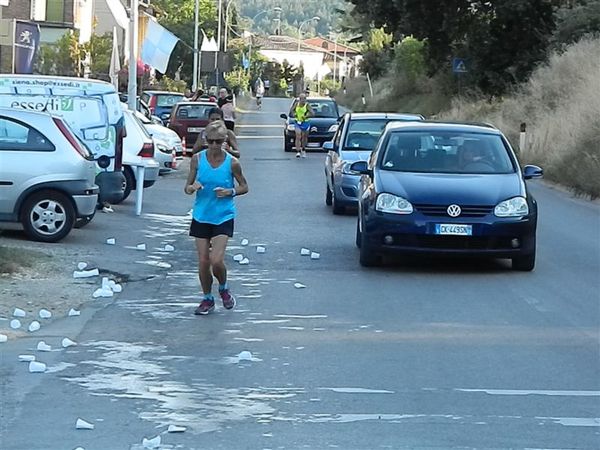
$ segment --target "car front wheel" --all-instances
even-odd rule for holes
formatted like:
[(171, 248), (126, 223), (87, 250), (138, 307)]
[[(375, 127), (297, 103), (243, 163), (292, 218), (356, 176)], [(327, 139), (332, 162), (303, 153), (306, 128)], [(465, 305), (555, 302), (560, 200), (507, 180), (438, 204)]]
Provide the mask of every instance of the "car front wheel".
[(57, 242), (64, 238), (72, 229), (75, 221), (75, 210), (69, 198), (62, 193), (50, 190), (36, 192), (26, 199), (21, 210), (21, 221), (27, 235), (32, 239), (44, 242)]
[(125, 178), (124, 185), (124, 193), (122, 198), (118, 202), (114, 202), (115, 204), (119, 204), (126, 200), (130, 194), (133, 189), (135, 188), (136, 182), (133, 171), (128, 165), (123, 168), (123, 174)]

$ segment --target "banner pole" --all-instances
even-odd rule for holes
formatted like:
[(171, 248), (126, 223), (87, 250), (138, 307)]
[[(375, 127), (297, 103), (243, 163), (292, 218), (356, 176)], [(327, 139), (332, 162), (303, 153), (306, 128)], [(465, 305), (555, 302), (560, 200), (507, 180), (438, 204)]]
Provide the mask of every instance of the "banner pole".
[(16, 74), (16, 65), (15, 67), (16, 61), (16, 24), (17, 20), (13, 18), (13, 30), (12, 51), (12, 74)]

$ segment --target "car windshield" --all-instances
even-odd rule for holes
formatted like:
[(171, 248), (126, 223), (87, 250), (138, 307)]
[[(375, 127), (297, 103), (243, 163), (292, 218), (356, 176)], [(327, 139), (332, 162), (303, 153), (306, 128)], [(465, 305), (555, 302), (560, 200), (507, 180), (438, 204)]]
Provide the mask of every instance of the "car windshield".
[(157, 96), (157, 101), (156, 106), (161, 107), (167, 107), (172, 106), (181, 101), (184, 97), (183, 95), (171, 94), (167, 95), (161, 94)]
[(407, 172), (473, 174), (506, 174), (515, 172), (515, 167), (503, 140), (500, 135), (480, 133), (426, 130), (427, 131), (399, 131), (391, 132), (383, 149), (383, 157), (381, 161), (381, 168), (385, 170)]
[(377, 142), (389, 119), (380, 119), (350, 120), (346, 137), (343, 148), (345, 150), (372, 150)]
[(208, 120), (209, 111), (217, 105), (200, 105), (180, 105), (177, 109), (176, 117), (180, 119), (197, 119)]
[(314, 100), (308, 99), (307, 102), (310, 106), (314, 114), (313, 118), (314, 117), (323, 118), (338, 118), (337, 110), (336, 106), (334, 102), (330, 100)]

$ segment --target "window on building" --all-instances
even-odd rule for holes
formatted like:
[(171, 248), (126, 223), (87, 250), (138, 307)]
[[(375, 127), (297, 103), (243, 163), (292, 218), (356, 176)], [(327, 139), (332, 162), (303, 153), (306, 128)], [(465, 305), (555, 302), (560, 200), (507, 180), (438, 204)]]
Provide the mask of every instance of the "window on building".
[(65, 0), (46, 0), (47, 7), (46, 12), (46, 21), (51, 22), (64, 22), (64, 6)]

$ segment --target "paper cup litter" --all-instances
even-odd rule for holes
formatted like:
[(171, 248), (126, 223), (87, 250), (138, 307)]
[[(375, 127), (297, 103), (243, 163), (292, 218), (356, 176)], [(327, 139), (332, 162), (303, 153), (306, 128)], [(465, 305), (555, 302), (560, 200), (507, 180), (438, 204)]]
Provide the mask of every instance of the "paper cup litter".
[(295, 283), (294, 286), (295, 288), (300, 289), (306, 288), (306, 286), (301, 283)]
[(61, 343), (62, 347), (65, 348), (66, 348), (78, 345), (77, 344), (77, 343), (73, 341), (68, 338), (64, 338)]
[(84, 262), (79, 262), (77, 266), (78, 270), (80, 270), (80, 271), (85, 269), (86, 268), (88, 264)]
[(46, 371), (46, 364), (36, 361), (31, 361), (29, 364), (29, 372), (32, 373), (42, 373)]
[(18, 356), (19, 361), (24, 362), (30, 362), (35, 361), (36, 357), (34, 355), (26, 354), (22, 354)]
[(13, 329), (19, 329), (21, 326), (21, 322), (17, 319), (12, 319), (10, 323), (10, 327)]
[(241, 265), (248, 265), (249, 263), (249, 259), (247, 258), (242, 259), (239, 263)]
[(252, 359), (252, 353), (249, 351), (243, 351), (239, 353), (238, 356), (239, 361), (251, 361)]
[(242, 239), (241, 244), (243, 246), (247, 246), (249, 243), (248, 239)]
[(33, 332), (38, 331), (41, 327), (40, 323), (37, 321), (32, 321), (29, 326), (28, 328), (29, 332)]
[(266, 248), (262, 246), (257, 246), (256, 248), (256, 252), (260, 254), (262, 254), (266, 252)]
[(116, 239), (114, 238), (109, 238), (106, 240), (106, 244), (111, 245), (115, 245), (116, 243)]
[(145, 251), (146, 249), (146, 244), (143, 243), (141, 244), (136, 245), (136, 249), (138, 250)]
[(19, 317), (21, 318), (26, 317), (26, 311), (20, 308), (15, 308), (13, 312), (13, 317)]
[(244, 258), (243, 254), (238, 254), (234, 255), (233, 259), (234, 261), (239, 262), (243, 260)]
[(166, 251), (170, 252), (175, 250), (174, 246), (167, 244), (164, 247), (164, 251)]
[(37, 345), (37, 347), (36, 347), (38, 351), (43, 351), (48, 352), (52, 350), (51, 346), (45, 343), (45, 341), (40, 341)]
[(181, 433), (186, 431), (186, 427), (179, 426), (173, 425), (169, 425), (167, 432), (172, 433)]
[(306, 248), (302, 248), (300, 252), (301, 255), (303, 256), (307, 256), (311, 254), (311, 251), (310, 250)]
[(39, 312), (39, 317), (43, 319), (48, 319), (52, 317), (52, 312), (46, 309), (41, 309)]
[(1, 334), (0, 335), (0, 343), (2, 343), (7, 342), (8, 338), (7, 335)]
[(71, 308), (68, 314), (68, 316), (72, 317), (75, 316), (80, 316), (80, 314), (81, 314), (79, 310), (74, 310), (76, 309)]
[(149, 438), (143, 438), (142, 443), (143, 448), (155, 449), (159, 447), (160, 447), (161, 442), (161, 438), (160, 436), (156, 436), (156, 437), (148, 439)]
[(91, 423), (84, 420), (80, 418), (78, 418), (76, 422), (76, 429), (82, 429), (89, 430), (93, 430), (95, 426)]

